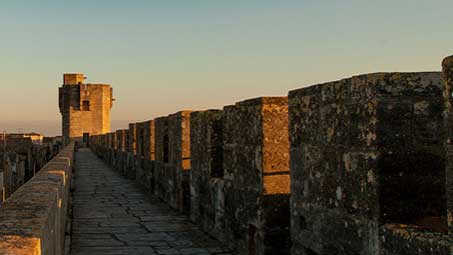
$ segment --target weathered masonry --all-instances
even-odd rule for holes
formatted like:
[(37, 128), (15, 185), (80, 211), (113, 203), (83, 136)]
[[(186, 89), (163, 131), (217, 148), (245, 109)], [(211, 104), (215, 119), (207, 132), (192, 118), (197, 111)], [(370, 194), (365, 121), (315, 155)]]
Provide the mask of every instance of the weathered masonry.
[(447, 233), (446, 169), (447, 157), (444, 146), (447, 137), (443, 127), (444, 103), (441, 73), (380, 73), (357, 76), (352, 78), (289, 92), (290, 118), (292, 199), (292, 234), (294, 254), (448, 254), (450, 249)]
[(150, 187), (154, 184), (154, 179), (152, 179), (153, 174), (149, 172), (154, 168), (152, 163), (155, 159), (155, 146), (154, 141), (155, 135), (154, 120), (139, 123), (137, 123), (137, 153), (135, 161), (136, 161), (136, 180), (139, 181), (142, 186), (149, 186), (152, 192), (154, 192), (154, 186)]
[(126, 144), (127, 148), (125, 162), (125, 171), (126, 175), (128, 178), (135, 179), (136, 175), (136, 168), (135, 157), (137, 153), (137, 124), (135, 123), (131, 123), (130, 125), (129, 123), (129, 128), (127, 134)]
[(217, 238), (218, 240), (225, 241), (225, 224), (224, 219), (225, 213), (224, 189), (223, 150), (223, 115), (221, 110), (210, 110), (206, 111), (200, 111), (191, 113), (191, 170), (190, 175), (191, 205), (190, 216), (192, 221), (199, 223), (202, 230)]
[(453, 147), (452, 143), (453, 139), (453, 111), (452, 107), (453, 101), (453, 56), (445, 58), (442, 64), (443, 70), (443, 78), (445, 82), (444, 95), (445, 99), (446, 117), (447, 121), (446, 122), (447, 127), (446, 128), (447, 137), (446, 146), (447, 153), (446, 180), (446, 185), (447, 211), (447, 215), (449, 231), (450, 239), (453, 235), (453, 159)]
[(65, 234), (69, 197), (74, 151), (74, 144), (71, 143), (48, 163), (29, 181), (17, 190), (0, 208), (0, 254), (8, 254), (21, 255), (38, 254), (55, 255), (64, 254), (64, 248)]
[(453, 155), (453, 114), (451, 109), (453, 101), (453, 57), (443, 60), (443, 72), (407, 73), (379, 73), (362, 75), (290, 91), (288, 97), (261, 97), (226, 106), (221, 110), (185, 111), (139, 123), (132, 123), (129, 130), (116, 131), (116, 144), (108, 144), (109, 135), (93, 136), (90, 141), (92, 149), (124, 175), (133, 178), (151, 194), (166, 202), (172, 207), (185, 213), (207, 233), (230, 246), (235, 254), (352, 255), (453, 255), (453, 168), (451, 164)]
[(155, 153), (156, 157), (155, 161), (154, 170), (155, 178), (153, 178), (154, 183), (153, 185), (156, 189), (156, 194), (165, 201), (169, 203), (174, 208), (188, 213), (190, 209), (190, 186), (189, 182), (190, 160), (191, 155), (190, 146), (190, 111), (182, 111), (165, 117), (155, 119)]
[(227, 241), (240, 254), (289, 254), (289, 194), (290, 190), (289, 165), (288, 120), (287, 97), (272, 97), (247, 100), (224, 108), (224, 123), (223, 136), (224, 152), (223, 157), (225, 209), (225, 230)]
[(46, 141), (35, 142), (29, 137), (21, 137), (21, 134), (6, 134), (5, 138), (1, 137), (0, 142), (1, 149), (0, 152), (0, 204), (2, 203), (4, 198), (8, 198), (12, 194), (21, 186), (30, 179), (53, 157), (58, 153), (59, 147), (55, 139), (46, 138)]
[(80, 139), (84, 136), (103, 134), (110, 132), (110, 111), (112, 107), (113, 100), (112, 95), (112, 88), (106, 84), (85, 84), (84, 81), (85, 78), (83, 74), (63, 74), (64, 82), (63, 86), (59, 88), (59, 106), (62, 117), (62, 130), (65, 143), (74, 138)]
[[(133, 177), (150, 192), (168, 203), (171, 207), (191, 215), (192, 219), (201, 225), (202, 229), (222, 241), (227, 241), (238, 254), (289, 254), (289, 165), (288, 110), (286, 97), (274, 97), (249, 100), (225, 107), (224, 111), (214, 110), (195, 112), (183, 111), (150, 121), (130, 124), (125, 153), (118, 146), (114, 154), (109, 142), (111, 134), (100, 136), (93, 136), (90, 143), (94, 151), (129, 178)], [(116, 155), (116, 162), (111, 161), (112, 156), (105, 155)]]

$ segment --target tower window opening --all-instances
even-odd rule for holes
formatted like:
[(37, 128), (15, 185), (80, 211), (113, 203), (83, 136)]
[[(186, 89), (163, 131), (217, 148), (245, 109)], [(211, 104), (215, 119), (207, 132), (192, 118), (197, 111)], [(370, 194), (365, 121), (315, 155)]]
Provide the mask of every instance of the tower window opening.
[(82, 110), (85, 111), (90, 111), (90, 101), (86, 100), (83, 101)]

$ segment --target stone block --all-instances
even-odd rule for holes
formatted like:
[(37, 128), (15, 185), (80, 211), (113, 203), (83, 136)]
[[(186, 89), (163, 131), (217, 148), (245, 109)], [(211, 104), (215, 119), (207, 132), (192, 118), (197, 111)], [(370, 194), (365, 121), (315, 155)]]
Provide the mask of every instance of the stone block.
[(164, 199), (174, 208), (176, 208), (183, 212), (189, 213), (190, 209), (190, 186), (189, 182), (190, 160), (190, 111), (182, 111), (165, 117), (155, 119), (155, 157), (158, 162), (155, 169), (157, 175), (162, 178), (157, 180), (161, 182), (158, 186), (159, 195)]
[(452, 108), (453, 102), (453, 55), (444, 59), (442, 63), (444, 84), (445, 85), (444, 92), (445, 107), (446, 113), (445, 115), (447, 119), (446, 124), (446, 129), (447, 135), (446, 144), (447, 158), (448, 158), (446, 170), (446, 183), (447, 205), (447, 216), (449, 228), (449, 233), (451, 238), (453, 235), (453, 159), (453, 138), (453, 112)]
[[(443, 145), (446, 137), (443, 121), (444, 107), (442, 78), (440, 73), (376, 73), (308, 87), (289, 92), (289, 127), (291, 146), (291, 229), (294, 254), (414, 254), (394, 252), (391, 247), (406, 247), (406, 242), (394, 243), (401, 239), (389, 237), (396, 232), (388, 230), (393, 224), (418, 226), (419, 228), (404, 228), (407, 232), (423, 235), (423, 231), (436, 232), (432, 224), (421, 223), (429, 218), (445, 229), (447, 221), (446, 216), (445, 175), (446, 153)], [(439, 244), (431, 244), (433, 248)]]
[(72, 170), (74, 151), (74, 143), (72, 143), (61, 152), (47, 164), (30, 181), (25, 184), (9, 198), (5, 202), (0, 208), (0, 254), (43, 254), (56, 255), (64, 253), (64, 241), (69, 199), (70, 184)]
[[(288, 106), (286, 97), (264, 97), (244, 101), (232, 106), (224, 107), (223, 145), (224, 150), (223, 159), (225, 194), (225, 224), (227, 241), (238, 254), (276, 254), (289, 254), (289, 152), (288, 129)], [(272, 242), (276, 238), (288, 241), (282, 242)], [(271, 212), (278, 212), (278, 218)]]
[(218, 110), (207, 110), (209, 111), (191, 112), (191, 118), (190, 128), (191, 136), (191, 169), (190, 173), (191, 195), (191, 220), (201, 226), (202, 230), (209, 233), (220, 240), (224, 240), (224, 204), (223, 181), (223, 119), (222, 111)]
[(128, 149), (127, 149), (125, 173), (126, 177), (130, 179), (136, 179), (136, 166), (135, 157), (137, 153), (137, 123), (130, 123), (129, 126), (127, 143)]

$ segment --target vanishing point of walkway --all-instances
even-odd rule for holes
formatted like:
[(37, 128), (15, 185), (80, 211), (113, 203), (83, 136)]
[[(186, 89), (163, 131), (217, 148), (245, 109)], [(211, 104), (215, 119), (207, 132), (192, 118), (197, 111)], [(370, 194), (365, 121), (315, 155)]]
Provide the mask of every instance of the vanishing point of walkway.
[(197, 227), (190, 222), (187, 217), (176, 212), (157, 199), (148, 197), (130, 180), (125, 179), (111, 169), (99, 159), (88, 149), (80, 149), (76, 156), (75, 190), (73, 194), (73, 214), (71, 244), (71, 255), (114, 254), (129, 254), (147, 255), (160, 254), (197, 254), (201, 255), (216, 254), (232, 255), (215, 240), (199, 231)]

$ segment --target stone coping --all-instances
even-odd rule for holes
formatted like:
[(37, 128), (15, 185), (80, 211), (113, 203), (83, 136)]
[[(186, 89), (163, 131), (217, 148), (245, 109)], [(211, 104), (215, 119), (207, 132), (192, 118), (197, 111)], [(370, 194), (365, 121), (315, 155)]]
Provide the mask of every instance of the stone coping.
[(9, 198), (4, 203), (0, 208), (0, 254), (12, 254), (16, 255), (27, 254), (63, 254), (64, 245), (65, 229), (71, 179), (71, 175), (74, 158), (74, 143), (71, 143), (49, 162), (31, 179), (21, 187)]

